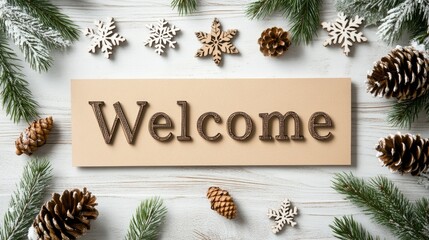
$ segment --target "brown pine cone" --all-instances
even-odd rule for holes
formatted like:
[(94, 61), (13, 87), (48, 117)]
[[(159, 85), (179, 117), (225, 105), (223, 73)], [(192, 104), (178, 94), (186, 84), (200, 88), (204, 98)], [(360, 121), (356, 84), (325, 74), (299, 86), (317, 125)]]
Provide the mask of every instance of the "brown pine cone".
[(232, 219), (236, 217), (237, 209), (236, 211), (236, 206), (232, 198), (229, 194), (228, 191), (220, 189), (219, 187), (210, 187), (207, 192), (207, 196), (211, 203), (211, 209), (216, 211), (221, 215), (229, 219)]
[(51, 239), (49, 240), (64, 239), (62, 240), (76, 239), (86, 233), (90, 228), (90, 221), (96, 219), (99, 213), (95, 208), (96, 204), (96, 197), (84, 188), (82, 192), (78, 189), (69, 190), (65, 190), (62, 195), (54, 193), (51, 200), (45, 203), (42, 207), (39, 213), (35, 219), (29, 233), (29, 237), (33, 240), (44, 240)]
[(399, 47), (394, 49), (386, 56), (382, 58), (374, 64), (373, 70), (367, 75), (367, 91), (376, 96), (381, 96), (387, 98), (393, 97), (399, 100), (411, 100), (423, 95), (429, 90), (429, 60), (424, 53), (417, 50), (410, 46), (406, 47)]
[(280, 56), (285, 52), (286, 52), (291, 44), (290, 37), (289, 33), (281, 28), (273, 27), (274, 28), (269, 28), (265, 30), (261, 33), (261, 37), (257, 40), (260, 46), (260, 50), (264, 55), (265, 56)]
[(17, 155), (25, 154), (30, 155), (36, 151), (37, 149), (45, 144), (48, 136), (53, 126), (53, 120), (51, 116), (44, 119), (39, 119), (35, 121), (21, 133), (19, 138), (15, 141), (16, 151)]
[(392, 172), (398, 172), (402, 174), (409, 173), (414, 176), (427, 171), (429, 164), (429, 143), (427, 139), (423, 139), (418, 135), (405, 134), (405, 135), (398, 133), (397, 134), (388, 136), (388, 137), (380, 139), (378, 145), (376, 145), (376, 149), (379, 153), (377, 155), (381, 163), (391, 169)]

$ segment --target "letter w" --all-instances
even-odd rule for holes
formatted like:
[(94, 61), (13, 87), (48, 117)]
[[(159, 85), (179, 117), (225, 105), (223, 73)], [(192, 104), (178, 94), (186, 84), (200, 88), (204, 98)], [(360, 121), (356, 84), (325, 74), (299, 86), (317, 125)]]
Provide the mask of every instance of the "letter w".
[(113, 104), (116, 114), (113, 124), (110, 131), (109, 130), (100, 107), (104, 105), (104, 101), (89, 101), (89, 103), (92, 107), (98, 123), (106, 144), (110, 144), (117, 127), (118, 121), (120, 122), (128, 143), (131, 144), (133, 143), (135, 134), (140, 124), (143, 113), (144, 108), (148, 102), (144, 101), (137, 101), (137, 103), (140, 107), (139, 111), (134, 124), (133, 128), (131, 129), (127, 119), (126, 118), (120, 103), (121, 102), (117, 102)]

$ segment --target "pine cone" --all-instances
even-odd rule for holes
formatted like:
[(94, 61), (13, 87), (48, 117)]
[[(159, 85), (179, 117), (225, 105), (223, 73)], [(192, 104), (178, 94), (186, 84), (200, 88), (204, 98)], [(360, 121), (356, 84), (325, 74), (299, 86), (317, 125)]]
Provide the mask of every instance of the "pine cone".
[(229, 219), (232, 219), (236, 217), (236, 212), (237, 212), (235, 204), (232, 198), (229, 194), (228, 191), (220, 189), (219, 187), (210, 187), (207, 192), (207, 196), (211, 203), (211, 209), (216, 211), (221, 215)]
[(382, 96), (387, 98), (394, 97), (400, 100), (411, 100), (423, 95), (428, 91), (429, 87), (428, 73), (429, 71), (429, 60), (423, 53), (410, 46), (408, 47), (398, 47), (394, 49), (386, 56), (374, 64), (373, 70), (367, 75), (367, 91), (376, 96)]
[(260, 46), (260, 50), (264, 55), (265, 56), (280, 56), (285, 52), (286, 52), (289, 47), (291, 44), (289, 33), (281, 28), (273, 27), (274, 28), (269, 28), (262, 32), (261, 36), (258, 40), (258, 42)]
[(37, 149), (45, 144), (48, 136), (53, 126), (53, 120), (51, 116), (44, 119), (37, 120), (30, 124), (30, 126), (26, 128), (24, 132), (21, 133), (19, 138), (15, 141), (16, 151), (17, 155), (25, 154), (30, 155), (36, 151)]
[(410, 173), (414, 176), (427, 171), (429, 164), (429, 143), (427, 139), (424, 139), (417, 135), (416, 136), (409, 134), (402, 135), (399, 133), (381, 139), (375, 149), (379, 152), (377, 156), (382, 163), (394, 172), (398, 171), (400, 173)]
[(67, 239), (65, 240), (76, 239), (83, 235), (86, 231), (90, 229), (90, 220), (94, 220), (98, 217), (98, 212), (95, 208), (96, 204), (96, 198), (85, 187), (82, 192), (78, 189), (69, 190), (65, 190), (62, 195), (54, 193), (52, 199), (44, 204), (33, 223), (32, 228), (36, 237), (32, 239), (44, 240), (49, 239), (54, 240)]

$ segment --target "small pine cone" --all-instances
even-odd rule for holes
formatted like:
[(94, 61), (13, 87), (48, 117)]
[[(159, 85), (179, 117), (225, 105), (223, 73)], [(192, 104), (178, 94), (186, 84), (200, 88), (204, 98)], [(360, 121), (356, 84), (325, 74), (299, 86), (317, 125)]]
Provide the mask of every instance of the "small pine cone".
[(285, 52), (286, 52), (291, 44), (290, 37), (289, 33), (281, 28), (273, 27), (274, 28), (269, 28), (265, 30), (261, 33), (261, 37), (257, 40), (260, 46), (260, 50), (264, 55), (265, 56), (280, 56)]
[(219, 187), (210, 187), (207, 192), (207, 196), (211, 203), (211, 209), (216, 211), (221, 215), (229, 219), (233, 219), (236, 217), (237, 209), (236, 211), (236, 206), (234, 202), (232, 197), (229, 195), (228, 191), (220, 189)]
[(76, 239), (86, 233), (90, 228), (90, 220), (95, 220), (99, 214), (95, 207), (97, 205), (96, 201), (96, 197), (84, 188), (82, 192), (78, 189), (69, 190), (65, 190), (62, 195), (54, 192), (52, 199), (44, 204), (36, 217), (30, 230), (29, 237), (31, 234), (33, 240), (48, 240), (46, 239), (55, 240), (59, 239), (67, 240)]
[(409, 173), (414, 176), (427, 171), (429, 164), (429, 143), (427, 139), (423, 139), (418, 135), (405, 134), (405, 135), (398, 133), (397, 134), (388, 136), (388, 137), (380, 139), (378, 145), (376, 145), (376, 149), (379, 153), (377, 155), (381, 163), (391, 169), (392, 172)]
[(367, 76), (367, 91), (376, 96), (381, 96), (387, 98), (394, 97), (400, 100), (411, 100), (421, 96), (429, 90), (429, 82), (428, 78), (429, 66), (429, 60), (423, 52), (419, 51), (409, 45), (408, 47), (398, 47), (394, 49), (386, 56), (375, 63), (372, 71)]
[(21, 133), (19, 138), (15, 141), (16, 151), (17, 155), (25, 154), (30, 155), (34, 153), (37, 149), (45, 144), (48, 136), (53, 126), (53, 120), (51, 116), (44, 119), (39, 119), (35, 121)]

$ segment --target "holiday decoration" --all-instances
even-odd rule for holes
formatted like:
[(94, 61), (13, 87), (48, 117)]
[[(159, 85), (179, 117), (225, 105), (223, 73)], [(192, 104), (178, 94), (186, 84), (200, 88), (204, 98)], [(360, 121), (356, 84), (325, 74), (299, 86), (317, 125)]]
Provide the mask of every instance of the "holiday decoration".
[(220, 189), (219, 187), (210, 187), (207, 192), (207, 196), (210, 201), (211, 205), (211, 209), (216, 211), (221, 215), (229, 219), (233, 219), (237, 216), (237, 211), (236, 206), (232, 198), (229, 194), (228, 191)]
[(225, 32), (221, 30), (221, 26), (219, 21), (215, 18), (212, 25), (211, 33), (197, 32), (196, 35), (198, 39), (203, 45), (197, 52), (195, 56), (198, 57), (204, 57), (208, 55), (212, 55), (215, 64), (220, 65), (222, 58), (222, 53), (234, 54), (238, 54), (239, 52), (235, 46), (231, 42), (233, 37), (236, 35), (237, 31), (236, 29), (228, 30)]
[(15, 141), (16, 151), (17, 155), (25, 154), (30, 155), (36, 151), (37, 149), (45, 144), (51, 130), (53, 126), (53, 121), (52, 117), (48, 117), (43, 119), (39, 119), (32, 122), (29, 127), (28, 127), (21, 133), (19, 138)]
[[(384, 177), (380, 176), (367, 181), (356, 177), (352, 174), (343, 173), (336, 175), (333, 184), (333, 188), (338, 192), (345, 195), (347, 199), (359, 207), (363, 209), (365, 213), (369, 214), (374, 221), (390, 230), (391, 234), (401, 240), (415, 239), (416, 240), (424, 240), (428, 239), (429, 220), (429, 199), (422, 198), (413, 203), (405, 197), (391, 181)], [(381, 239), (380, 237), (371, 235), (362, 225), (355, 221), (352, 217), (345, 216), (340, 218), (335, 218), (334, 222), (330, 226), (334, 233), (334, 236), (340, 239)]]
[(377, 34), (380, 39), (390, 44), (392, 44), (404, 36), (426, 46), (426, 49), (429, 49), (429, 10), (427, 1), (413, 0), (378, 1), (366, 1), (344, 0), (337, 0), (336, 2), (337, 10), (344, 12), (349, 15), (359, 15), (365, 17), (367, 25), (379, 25)]
[(357, 29), (362, 23), (364, 19), (358, 16), (354, 16), (356, 17), (348, 20), (344, 13), (339, 13), (338, 17), (334, 23), (327, 22), (323, 22), (322, 27), (328, 31), (330, 37), (323, 44), (325, 47), (329, 45), (336, 44), (341, 44), (341, 47), (344, 48), (344, 53), (347, 57), (350, 52), (350, 48), (354, 42), (366, 42), (367, 38), (363, 36), (363, 32), (358, 32)]
[(70, 46), (72, 41), (76, 40), (79, 36), (77, 27), (66, 15), (62, 14), (56, 6), (46, 0), (19, 0), (0, 2), (0, 71), (0, 94), (3, 107), (6, 113), (14, 122), (18, 122), (22, 119), (28, 121), (37, 117), (37, 104), (32, 95), (27, 82), (24, 77), (21, 61), (13, 49), (8, 46), (12, 41), (21, 51), (24, 58), (29, 64), (31, 68), (39, 72), (47, 71), (54, 61), (50, 53), (54, 50), (62, 50)]
[(54, 193), (51, 200), (47, 202), (43, 205), (34, 221), (32, 226), (29, 230), (28, 236), (30, 240), (57, 239), (76, 239), (86, 233), (90, 228), (90, 222), (98, 217), (98, 211), (94, 208), (97, 205), (95, 196), (84, 187), (82, 191), (78, 189), (69, 190), (65, 190), (62, 194)]
[(424, 53), (417, 50), (411, 46), (409, 47), (398, 47), (394, 49), (386, 56), (382, 58), (374, 64), (373, 70), (367, 75), (367, 91), (376, 96), (382, 96), (387, 98), (394, 97), (400, 100), (411, 100), (421, 96), (427, 92), (429, 88), (429, 59), (425, 57)]
[(3, 224), (0, 225), (0, 239), (4, 240), (21, 239), (26, 239), (29, 225), (30, 226), (42, 203), (45, 191), (48, 187), (52, 177), (51, 170), (51, 166), (49, 160), (33, 158), (27, 162), (25, 167), (19, 184), (17, 184), (17, 188), (12, 195), (8, 209), (4, 215)]
[(294, 216), (298, 215), (297, 208), (298, 207), (295, 207), (291, 208), (291, 203), (289, 199), (285, 199), (282, 203), (280, 209), (278, 210), (269, 209), (268, 213), (268, 217), (270, 218), (274, 218), (274, 220), (276, 224), (272, 228), (273, 233), (277, 233), (282, 230), (285, 224), (291, 225), (293, 227), (297, 224), (294, 220)]
[(403, 134), (398, 133), (394, 135), (390, 135), (385, 138), (381, 138), (375, 149), (379, 152), (377, 156), (382, 164), (390, 168), (393, 172), (406, 173), (411, 173), (411, 175), (418, 175), (428, 169), (429, 165), (429, 143), (427, 139), (422, 139), (419, 135)]
[(316, 34), (320, 22), (319, 20), (321, 5), (322, 1), (316, 0), (307, 0), (304, 2), (301, 0), (291, 0), (287, 1), (279, 0), (256, 0), (248, 5), (246, 11), (247, 16), (252, 19), (256, 18), (257, 19), (268, 17), (278, 12), (287, 18), (291, 25), (290, 30), (294, 44), (298, 44), (302, 42), (308, 45)]
[(91, 45), (88, 51), (91, 53), (96, 53), (96, 49), (99, 48), (106, 58), (110, 58), (110, 56), (113, 52), (113, 47), (118, 45), (123, 42), (127, 40), (121, 35), (113, 31), (116, 28), (115, 23), (113, 18), (108, 18), (106, 24), (101, 21), (95, 21), (95, 24), (98, 30), (89, 29), (91, 28), (86, 28), (83, 32), (85, 36), (91, 37)]
[(184, 15), (192, 13), (196, 10), (197, 6), (197, 0), (172, 0), (171, 4), (172, 8), (177, 8), (179, 12), (179, 14)]
[(258, 39), (258, 43), (260, 46), (260, 50), (264, 55), (265, 56), (280, 56), (285, 52), (286, 52), (291, 44), (289, 33), (281, 28), (273, 27), (274, 28), (269, 28), (265, 30), (261, 33), (261, 37)]
[(176, 41), (172, 41), (172, 40), (176, 34), (180, 29), (173, 25), (169, 26), (168, 22), (163, 19), (160, 19), (157, 26), (153, 25), (154, 24), (147, 25), (147, 27), (150, 31), (150, 35), (148, 39), (144, 42), (144, 45), (150, 47), (154, 46), (155, 48), (155, 52), (161, 55), (164, 53), (163, 47), (164, 49), (167, 43), (169, 48), (175, 48)]
[(160, 225), (165, 221), (167, 210), (160, 198), (155, 197), (143, 201), (137, 209), (135, 214), (131, 220), (130, 223), (127, 235), (125, 240), (154, 240), (158, 239)]

